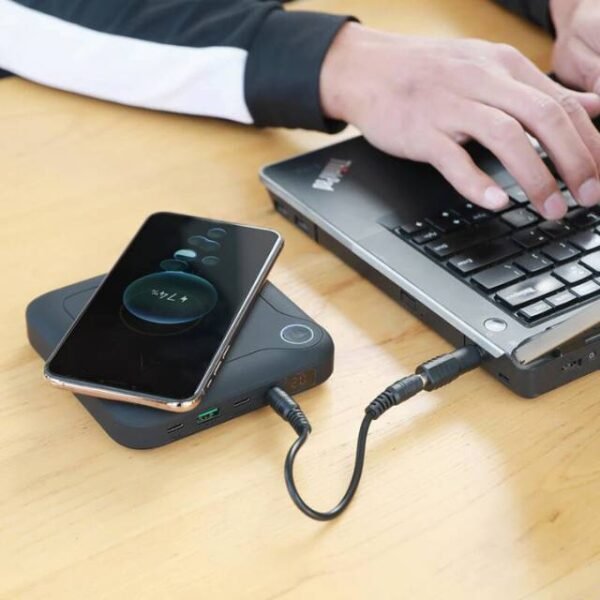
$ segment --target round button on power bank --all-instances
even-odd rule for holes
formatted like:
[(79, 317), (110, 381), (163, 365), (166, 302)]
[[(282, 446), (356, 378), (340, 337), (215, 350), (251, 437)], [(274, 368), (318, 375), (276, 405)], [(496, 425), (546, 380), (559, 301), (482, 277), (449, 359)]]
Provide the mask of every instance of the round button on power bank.
[(281, 339), (290, 344), (299, 345), (310, 343), (314, 338), (314, 331), (309, 326), (302, 324), (290, 324), (283, 328), (280, 333)]

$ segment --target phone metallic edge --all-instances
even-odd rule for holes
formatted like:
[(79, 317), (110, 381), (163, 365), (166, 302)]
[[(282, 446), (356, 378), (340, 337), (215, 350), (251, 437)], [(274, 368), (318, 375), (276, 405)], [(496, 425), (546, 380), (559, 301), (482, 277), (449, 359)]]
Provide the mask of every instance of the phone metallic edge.
[[(98, 398), (141, 405), (172, 412), (187, 412), (197, 407), (201, 402), (220, 366), (232, 342), (244, 319), (267, 279), (268, 275), (283, 247), (284, 241), (281, 235), (275, 230), (262, 227), (244, 225), (239, 223), (209, 219), (165, 211), (153, 213), (146, 218), (97, 289), (92, 295), (84, 308), (74, 321), (44, 364), (43, 378), (52, 385), (61, 389)], [(111, 275), (123, 256), (128, 252), (132, 243), (150, 219), (161, 215), (170, 215), (195, 218), (217, 225), (231, 225), (242, 228), (269, 232), (276, 237), (271, 249), (253, 284), (234, 317), (219, 346), (213, 356), (193, 395), (183, 400), (176, 400), (146, 393), (139, 393), (97, 383), (92, 383), (52, 373), (49, 365), (64, 343), (86, 313), (89, 306)]]

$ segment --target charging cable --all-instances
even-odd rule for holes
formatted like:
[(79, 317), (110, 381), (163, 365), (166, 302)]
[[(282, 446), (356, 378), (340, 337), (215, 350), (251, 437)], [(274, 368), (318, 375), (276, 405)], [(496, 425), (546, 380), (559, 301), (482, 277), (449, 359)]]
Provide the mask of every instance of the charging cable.
[(416, 369), (415, 373), (397, 381), (382, 392), (365, 408), (365, 415), (359, 429), (354, 468), (348, 488), (339, 503), (331, 510), (324, 512), (315, 510), (304, 501), (297, 490), (293, 472), (295, 458), (311, 433), (311, 426), (306, 416), (292, 397), (279, 387), (273, 387), (267, 392), (266, 397), (270, 405), (278, 415), (290, 424), (298, 436), (290, 448), (286, 457), (284, 469), (285, 482), (290, 496), (295, 504), (306, 516), (319, 521), (329, 521), (340, 515), (348, 506), (356, 493), (362, 474), (365, 457), (367, 435), (372, 421), (377, 419), (389, 409), (411, 398), (423, 390), (431, 391), (447, 385), (460, 376), (478, 367), (488, 355), (476, 345), (468, 345), (454, 351), (425, 362)]

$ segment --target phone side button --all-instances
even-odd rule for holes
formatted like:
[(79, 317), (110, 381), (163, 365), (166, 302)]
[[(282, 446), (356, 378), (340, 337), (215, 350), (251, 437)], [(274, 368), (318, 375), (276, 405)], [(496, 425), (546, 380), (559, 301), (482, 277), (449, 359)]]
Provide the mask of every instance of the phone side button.
[(224, 361), (231, 347), (231, 344), (227, 346), (227, 347), (223, 353), (221, 358), (221, 362)]
[(214, 374), (208, 381), (206, 385), (205, 390), (207, 390), (211, 387), (214, 380)]

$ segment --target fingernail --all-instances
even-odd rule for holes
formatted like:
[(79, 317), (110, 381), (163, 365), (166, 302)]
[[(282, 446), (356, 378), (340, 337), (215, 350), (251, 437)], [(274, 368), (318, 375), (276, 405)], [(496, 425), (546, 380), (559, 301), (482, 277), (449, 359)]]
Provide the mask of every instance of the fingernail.
[(581, 185), (578, 192), (578, 199), (580, 204), (587, 207), (592, 206), (600, 202), (600, 181), (595, 178), (590, 178)]
[(504, 207), (508, 204), (509, 200), (508, 195), (501, 188), (490, 186), (485, 190), (483, 200), (483, 205), (487, 208), (493, 210), (498, 210)]
[(542, 207), (542, 213), (545, 218), (549, 220), (557, 220), (563, 218), (567, 211), (567, 206), (563, 196), (558, 192), (556, 192), (547, 198)]

